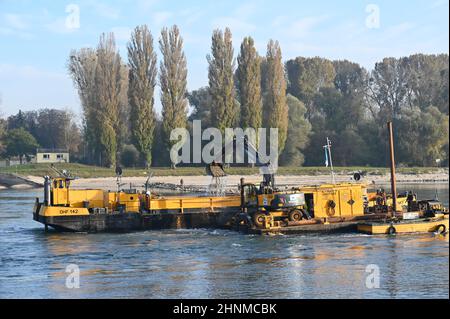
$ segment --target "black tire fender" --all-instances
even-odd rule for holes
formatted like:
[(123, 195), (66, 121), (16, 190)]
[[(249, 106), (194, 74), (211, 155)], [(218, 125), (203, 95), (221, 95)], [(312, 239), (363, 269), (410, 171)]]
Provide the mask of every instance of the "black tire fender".
[(391, 225), (388, 229), (387, 232), (389, 235), (393, 235), (396, 234), (396, 229), (395, 227)]
[(447, 230), (446, 225), (442, 224), (441, 224), (437, 226), (436, 231), (439, 234), (445, 234)]

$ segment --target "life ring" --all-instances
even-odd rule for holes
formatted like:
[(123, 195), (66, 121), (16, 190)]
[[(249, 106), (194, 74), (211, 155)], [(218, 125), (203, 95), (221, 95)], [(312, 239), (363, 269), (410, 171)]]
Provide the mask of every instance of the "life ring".
[(326, 214), (330, 217), (334, 216), (335, 215), (335, 211), (336, 203), (335, 204), (334, 200), (329, 200), (327, 204), (327, 209)]
[(387, 232), (389, 235), (393, 235), (396, 234), (396, 229), (395, 227), (391, 225), (388, 229)]
[(437, 226), (436, 231), (439, 234), (445, 234), (447, 230), (446, 227), (446, 225), (442, 224), (441, 224)]

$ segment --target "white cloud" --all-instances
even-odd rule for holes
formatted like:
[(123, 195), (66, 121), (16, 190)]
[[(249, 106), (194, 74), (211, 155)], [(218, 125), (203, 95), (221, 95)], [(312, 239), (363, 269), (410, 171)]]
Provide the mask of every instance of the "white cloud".
[(61, 34), (67, 34), (72, 33), (78, 30), (77, 28), (68, 28), (66, 23), (66, 19), (64, 18), (57, 18), (57, 19), (49, 23), (45, 24), (45, 28), (50, 31), (54, 33)]
[(30, 79), (35, 79), (43, 77), (48, 78), (58, 79), (67, 78), (65, 74), (58, 73), (56, 72), (52, 72), (40, 69), (33, 66), (27, 65), (4, 64), (0, 64), (0, 77), (5, 76), (5, 77), (10, 76), (25, 78)]
[(132, 28), (128, 27), (114, 27), (110, 30), (114, 33), (115, 37), (115, 39), (120, 42), (121, 41), (129, 41), (131, 36), (132, 30), (133, 32)]
[(287, 34), (295, 38), (301, 38), (309, 36), (317, 26), (329, 18), (325, 15), (321, 15), (319, 16), (315, 16), (305, 17), (297, 20), (293, 22), (289, 25), (285, 31)]
[(156, 26), (160, 26), (166, 23), (173, 15), (173, 13), (168, 11), (157, 11), (159, 12), (155, 12), (152, 16), (152, 21)]
[(233, 34), (234, 33), (242, 34), (246, 34), (250, 33), (256, 29), (256, 26), (250, 23), (244, 21), (240, 19), (233, 17), (219, 17), (221, 18), (217, 18), (212, 21), (212, 25), (214, 28), (218, 28), (223, 29), (226, 27), (230, 28)]
[(288, 17), (283, 15), (282, 16), (278, 16), (273, 19), (271, 25), (274, 27), (278, 27), (284, 24), (288, 19)]
[(32, 38), (32, 34), (28, 32), (29, 26), (29, 17), (25, 15), (21, 15), (10, 13), (6, 13), (2, 15), (1, 14), (0, 35), (9, 36), (16, 36), (24, 39), (28, 39)]
[(140, 11), (147, 11), (153, 8), (159, 1), (160, 0), (139, 0), (137, 3), (137, 7), (138, 7)]
[(33, 35), (31, 33), (13, 29), (12, 28), (2, 27), (0, 25), (0, 35), (9, 36), (16, 36), (23, 39), (29, 39), (33, 38)]
[(205, 14), (205, 12), (204, 11), (197, 8), (198, 9), (188, 9), (184, 10), (179, 13), (180, 16), (185, 19), (186, 25), (190, 26), (191, 25), (196, 22), (200, 20), (200, 18), (204, 16)]
[(105, 18), (112, 19), (114, 20), (119, 18), (120, 16), (120, 11), (119, 9), (104, 2), (101, 2), (97, 0), (87, 0), (79, 2), (75, 1), (74, 3), (80, 6), (80, 14), (83, 15), (83, 11), (86, 10), (92, 10), (98, 15)]
[(244, 3), (238, 7), (236, 9), (234, 12), (234, 16), (241, 19), (247, 19), (251, 17), (254, 14), (258, 7), (257, 7), (256, 3), (252, 2), (248, 2)]
[(385, 32), (386, 37), (390, 38), (395, 37), (397, 37), (413, 29), (414, 29), (415, 25), (411, 23), (407, 22), (406, 22), (388, 27), (386, 31)]
[(218, 17), (212, 20), (212, 24), (213, 28), (218, 28), (222, 29), (228, 26), (234, 35), (240, 36), (244, 36), (249, 34), (257, 29), (256, 25), (249, 21), (255, 14), (258, 8), (255, 2), (245, 2), (236, 8), (231, 15)]
[(6, 23), (6, 25), (14, 29), (24, 30), (25, 29), (29, 26), (28, 25), (25, 21), (26, 19), (24, 16), (15, 14), (7, 13), (8, 14), (4, 14), (4, 20)]

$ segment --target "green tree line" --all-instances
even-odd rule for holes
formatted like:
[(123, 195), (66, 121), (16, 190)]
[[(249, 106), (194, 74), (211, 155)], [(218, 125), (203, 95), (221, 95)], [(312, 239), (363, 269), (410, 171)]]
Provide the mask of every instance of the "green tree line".
[[(386, 121), (394, 121), (397, 162), (409, 166), (423, 166), (448, 165), (449, 149), (448, 54), (419, 54), (398, 58), (386, 57), (369, 71), (357, 63), (346, 60), (335, 61), (319, 57), (298, 57), (283, 61), (282, 49), (277, 41), (269, 40), (263, 56), (257, 51), (252, 37), (244, 37), (235, 56), (231, 30), (214, 30), (211, 37), (211, 51), (206, 56), (208, 67), (208, 86), (187, 92), (187, 62), (183, 47), (183, 38), (177, 26), (162, 29), (158, 38), (161, 61), (158, 61), (153, 35), (146, 25), (135, 27), (127, 46), (127, 62), (119, 55), (113, 33), (101, 35), (96, 48), (83, 48), (72, 51), (68, 60), (68, 69), (80, 97), (83, 123), (79, 129), (70, 123), (71, 130), (80, 132), (73, 135), (73, 141), (49, 142), (41, 131), (25, 120), (15, 121), (16, 117), (32, 116), (30, 112), (21, 112), (0, 123), (0, 132), (3, 136), (0, 149), (4, 153), (8, 140), (4, 130), (22, 129), (32, 135), (38, 145), (70, 145), (80, 161), (105, 166), (113, 166), (119, 163), (131, 166), (170, 166), (169, 150), (173, 143), (170, 139), (170, 132), (177, 127), (191, 128), (192, 120), (202, 120), (202, 127), (217, 127), (223, 132), (225, 127), (258, 128), (279, 128), (279, 143), (280, 165), (324, 165), (323, 146), (327, 137), (331, 139), (334, 164), (340, 166), (361, 165), (384, 166), (387, 159)], [(155, 93), (159, 88), (162, 108), (160, 116), (155, 110)], [(189, 105), (192, 111), (188, 114)]]

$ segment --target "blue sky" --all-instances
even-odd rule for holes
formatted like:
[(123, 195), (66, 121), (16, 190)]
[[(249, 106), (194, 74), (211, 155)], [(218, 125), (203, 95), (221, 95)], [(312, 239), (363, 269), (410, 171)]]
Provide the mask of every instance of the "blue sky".
[[(449, 29), (448, 0), (384, 1), (379, 0), (361, 1), (351, 0), (333, 1), (282, 1), (244, 0), (212, 1), (124, 0), (120, 1), (92, 0), (46, 1), (0, 0), (0, 114), (7, 116), (18, 111), (49, 107), (73, 110), (76, 114), (80, 114), (80, 105), (76, 91), (66, 71), (66, 62), (71, 49), (96, 46), (100, 33), (114, 31), (120, 52), (126, 60), (126, 45), (131, 31), (137, 25), (146, 23), (157, 40), (162, 26), (178, 24), (185, 42), (185, 50), (188, 62), (188, 88), (192, 90), (207, 85), (207, 67), (206, 56), (209, 52), (212, 29), (231, 27), (236, 56), (243, 36), (250, 35), (254, 37), (259, 54), (265, 54), (265, 48), (269, 38), (279, 40), (285, 60), (298, 56), (320, 56), (332, 59), (348, 59), (359, 63), (369, 69), (373, 68), (374, 63), (386, 56), (398, 57), (420, 52), (425, 53), (449, 53)], [(71, 4), (79, 8), (79, 25), (66, 23), (70, 13)], [(156, 109), (160, 111), (160, 104), (157, 100)]]

